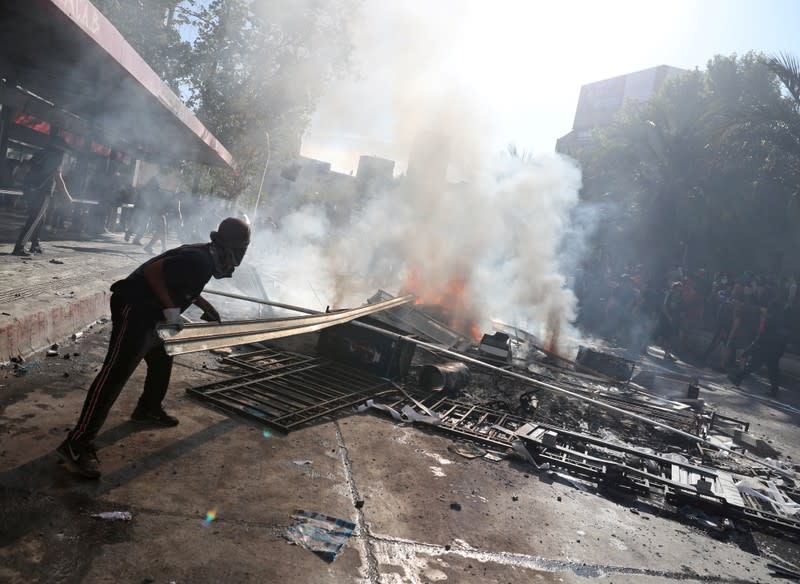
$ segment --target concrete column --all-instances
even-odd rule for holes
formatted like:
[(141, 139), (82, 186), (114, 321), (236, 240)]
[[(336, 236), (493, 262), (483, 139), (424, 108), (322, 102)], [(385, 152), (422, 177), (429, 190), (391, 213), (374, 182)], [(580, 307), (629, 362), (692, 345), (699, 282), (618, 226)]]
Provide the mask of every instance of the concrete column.
[(204, 167), (198, 162), (193, 163), (193, 174), (191, 188), (191, 192), (194, 196), (198, 192), (201, 175), (201, 172)]

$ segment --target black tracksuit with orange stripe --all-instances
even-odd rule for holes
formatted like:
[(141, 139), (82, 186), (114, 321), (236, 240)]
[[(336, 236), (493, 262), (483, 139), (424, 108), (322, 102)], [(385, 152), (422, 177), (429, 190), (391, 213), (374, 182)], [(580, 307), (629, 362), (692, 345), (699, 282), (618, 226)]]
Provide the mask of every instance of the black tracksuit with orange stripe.
[(92, 443), (126, 382), (143, 358), (148, 366), (144, 389), (138, 405), (150, 411), (158, 411), (168, 388), (172, 365), (172, 357), (168, 356), (156, 330), (157, 323), (163, 319), (161, 302), (145, 280), (144, 267), (162, 259), (165, 286), (174, 304), (184, 311), (198, 297), (213, 274), (214, 263), (207, 243), (182, 246), (155, 257), (144, 263), (126, 278), (113, 284), (111, 300), (112, 330), (107, 354), (102, 367), (89, 389), (77, 424), (68, 436), (68, 441)]

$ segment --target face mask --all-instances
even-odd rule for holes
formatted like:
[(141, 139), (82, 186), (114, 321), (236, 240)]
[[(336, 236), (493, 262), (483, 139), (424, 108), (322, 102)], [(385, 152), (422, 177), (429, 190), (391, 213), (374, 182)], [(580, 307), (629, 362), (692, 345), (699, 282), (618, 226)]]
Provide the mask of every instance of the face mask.
[(240, 265), (247, 250), (247, 246), (243, 248), (233, 248), (229, 250), (232, 256), (234, 263), (234, 265), (238, 267)]
[(218, 279), (231, 277), (235, 268), (241, 262), (237, 262), (233, 251), (218, 245), (219, 244), (212, 243), (209, 248), (214, 264), (213, 276)]

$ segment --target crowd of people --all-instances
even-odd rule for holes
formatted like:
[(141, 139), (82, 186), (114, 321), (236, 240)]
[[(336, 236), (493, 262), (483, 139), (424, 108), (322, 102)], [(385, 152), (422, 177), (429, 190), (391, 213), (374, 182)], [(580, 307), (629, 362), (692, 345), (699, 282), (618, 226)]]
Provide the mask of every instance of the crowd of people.
[[(799, 308), (797, 295), (798, 279), (793, 276), (769, 275), (745, 271), (741, 273), (718, 272), (712, 278), (703, 268), (690, 272), (676, 266), (661, 277), (646, 274), (641, 266), (629, 266), (617, 277), (609, 270), (589, 276), (580, 275), (575, 284), (580, 303), (579, 326), (626, 348), (632, 357), (645, 353), (651, 343), (662, 348), (664, 360), (676, 360), (676, 353), (693, 357), (703, 365), (725, 370), (731, 381), (737, 385), (749, 374), (765, 364), (773, 392), (777, 392), (780, 384), (779, 361), (788, 344), (798, 332), (792, 325)], [(710, 335), (708, 342), (699, 344), (698, 340), (705, 340)]]

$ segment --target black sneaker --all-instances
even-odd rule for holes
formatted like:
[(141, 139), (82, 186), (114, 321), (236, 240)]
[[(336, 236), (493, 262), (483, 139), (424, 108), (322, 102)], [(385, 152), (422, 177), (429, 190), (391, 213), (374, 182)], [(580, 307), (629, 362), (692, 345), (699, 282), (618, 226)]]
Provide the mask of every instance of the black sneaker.
[(24, 250), (24, 248), (16, 248), (12, 251), (12, 255), (25, 257), (29, 257), (31, 254)]
[(41, 247), (39, 246), (31, 246), (30, 251), (31, 254), (43, 254), (43, 251)]
[(98, 464), (98, 459), (93, 445), (65, 440), (56, 450), (57, 454), (65, 464), (66, 468), (70, 471), (90, 479), (99, 479), (101, 475)]
[(131, 420), (138, 423), (145, 423), (165, 427), (173, 427), (179, 425), (179, 420), (175, 417), (168, 414), (162, 409), (154, 410), (149, 410), (137, 405), (137, 407), (131, 415)]

